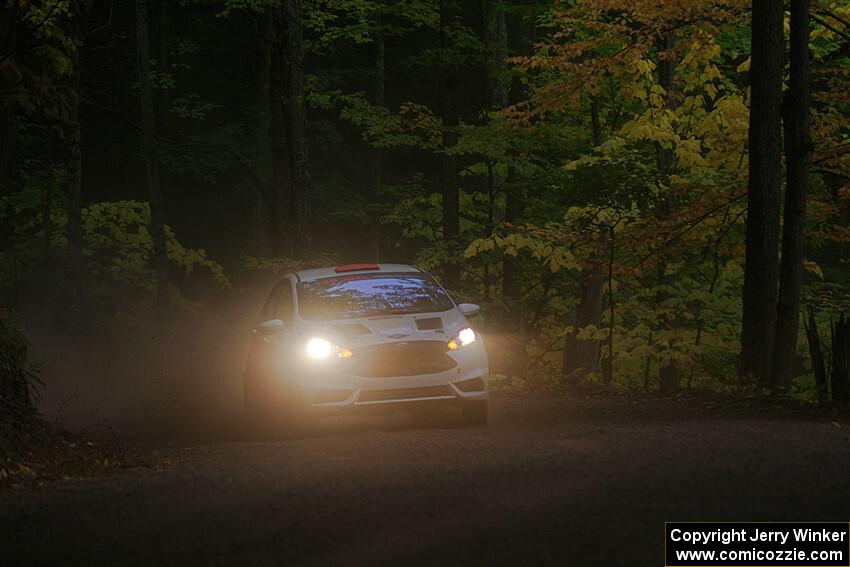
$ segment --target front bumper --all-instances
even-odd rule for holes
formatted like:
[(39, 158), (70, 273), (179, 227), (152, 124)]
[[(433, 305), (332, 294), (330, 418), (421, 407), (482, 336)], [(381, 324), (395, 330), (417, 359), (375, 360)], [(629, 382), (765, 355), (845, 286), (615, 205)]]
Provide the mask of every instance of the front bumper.
[(487, 359), (482, 340), (478, 343), (448, 354), (456, 363), (455, 367), (442, 372), (404, 376), (388, 376), (376, 377), (358, 376), (350, 371), (351, 365), (343, 361), (335, 360), (319, 363), (305, 361), (299, 365), (297, 374), (303, 398), (308, 411), (317, 415), (329, 415), (362, 412), (377, 412), (410, 409), (416, 406), (459, 405), (465, 402), (485, 400), (489, 398), (488, 369)]

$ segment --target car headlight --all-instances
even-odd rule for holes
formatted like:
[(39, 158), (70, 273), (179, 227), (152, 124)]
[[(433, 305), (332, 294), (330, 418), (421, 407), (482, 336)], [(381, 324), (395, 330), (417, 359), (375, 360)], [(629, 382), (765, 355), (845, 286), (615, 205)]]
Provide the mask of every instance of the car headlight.
[(476, 338), (476, 334), (474, 330), (468, 327), (462, 329), (453, 337), (448, 341), (447, 345), (448, 349), (453, 351), (469, 345), (475, 342)]
[(335, 354), (339, 359), (346, 359), (351, 357), (352, 353), (349, 349), (335, 345), (326, 340), (319, 337), (312, 337), (307, 343), (305, 348), (307, 356), (315, 360), (323, 360), (328, 358)]
[(309, 357), (318, 360), (326, 359), (331, 353), (333, 349), (333, 345), (329, 342), (323, 339), (317, 337), (313, 337), (307, 342), (306, 351)]

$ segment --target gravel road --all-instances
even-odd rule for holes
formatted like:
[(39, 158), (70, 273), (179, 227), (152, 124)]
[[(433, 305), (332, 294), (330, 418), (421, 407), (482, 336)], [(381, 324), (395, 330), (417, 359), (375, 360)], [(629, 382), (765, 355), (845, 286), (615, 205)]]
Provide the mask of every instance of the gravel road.
[(328, 422), (318, 436), (304, 440), (260, 442), (225, 436), (139, 442), (147, 464), (103, 477), (60, 481), (0, 493), (0, 565), (36, 565), (252, 565), (596, 565), (663, 566), (663, 521), (668, 520), (850, 520), (850, 426), (835, 422), (708, 411), (692, 403), (654, 399), (517, 396), (502, 395), (494, 401), (490, 426), (467, 429), (451, 429), (453, 415), (438, 415), (427, 428), (400, 416)]

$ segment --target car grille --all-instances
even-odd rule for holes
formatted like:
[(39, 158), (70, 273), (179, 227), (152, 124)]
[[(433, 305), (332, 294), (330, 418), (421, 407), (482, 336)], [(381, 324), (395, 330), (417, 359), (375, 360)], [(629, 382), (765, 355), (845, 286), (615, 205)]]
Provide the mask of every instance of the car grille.
[(403, 400), (439, 397), (449, 397), (454, 395), (449, 386), (443, 386), (437, 386), (413, 388), (405, 388), (386, 390), (368, 390), (361, 393), (357, 402), (375, 402), (380, 401)]
[(457, 363), (446, 353), (446, 343), (439, 341), (410, 341), (368, 346), (357, 349), (353, 352), (352, 373), (359, 376), (370, 377), (389, 377), (431, 374), (447, 371), (455, 367)]

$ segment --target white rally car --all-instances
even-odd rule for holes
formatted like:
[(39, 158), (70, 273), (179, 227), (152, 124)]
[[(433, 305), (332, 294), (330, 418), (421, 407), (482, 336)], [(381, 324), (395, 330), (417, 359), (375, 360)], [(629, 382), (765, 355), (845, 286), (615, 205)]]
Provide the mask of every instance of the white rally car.
[(457, 304), (431, 276), (415, 266), (392, 264), (354, 264), (289, 273), (275, 286), (265, 304), (253, 332), (244, 385), (246, 415), (250, 418), (280, 418), (289, 424), (313, 424), (318, 416), (366, 410), (395, 411), (443, 404), (460, 406), (465, 425), (486, 424), (488, 411), (488, 360), (481, 336), (466, 319), (480, 310), (475, 304)]

